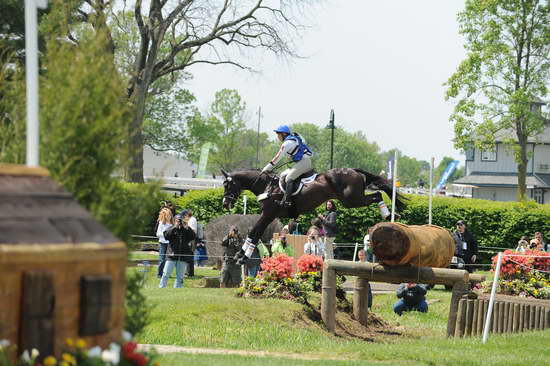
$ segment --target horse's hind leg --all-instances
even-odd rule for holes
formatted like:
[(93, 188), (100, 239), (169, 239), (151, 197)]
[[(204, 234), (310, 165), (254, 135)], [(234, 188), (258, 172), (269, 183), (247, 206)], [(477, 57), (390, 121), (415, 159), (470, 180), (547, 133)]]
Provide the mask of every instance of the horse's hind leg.
[(356, 208), (368, 206), (373, 203), (377, 203), (383, 201), (382, 196), (380, 192), (375, 192), (370, 194), (366, 194), (366, 195), (362, 192), (353, 192), (354, 194), (345, 195), (347, 194), (344, 191), (344, 196), (340, 199), (345, 208)]

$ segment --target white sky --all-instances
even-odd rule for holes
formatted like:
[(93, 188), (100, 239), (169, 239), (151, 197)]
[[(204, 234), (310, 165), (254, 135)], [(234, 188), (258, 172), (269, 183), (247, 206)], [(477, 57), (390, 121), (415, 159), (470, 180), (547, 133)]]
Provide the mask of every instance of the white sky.
[(262, 108), (261, 130), (270, 131), (280, 123), (310, 122), (322, 127), (327, 124), (331, 107), (335, 109), (336, 125), (350, 131), (363, 131), (371, 142), (376, 142), (384, 150), (398, 148), (406, 155), (427, 161), (434, 156), (437, 164), (445, 156), (451, 156), (463, 162), (463, 156), (452, 147), (453, 127), (448, 119), (453, 107), (452, 102), (445, 102), (443, 83), (449, 78), (465, 55), (462, 39), (459, 35), (456, 15), (464, 6), (463, 0), (395, 0), (391, 1), (357, 0), (331, 0), (315, 10), (309, 21), (313, 27), (305, 32), (299, 51), (306, 59), (295, 60), (290, 64), (268, 57), (251, 65), (261, 70), (262, 74), (252, 74), (246, 71), (238, 71), (235, 67), (198, 65), (190, 69), (195, 78), (187, 86), (196, 96), (203, 110), (212, 102), (215, 92), (223, 88), (236, 89), (247, 103), (250, 117), (249, 127), (256, 126), (258, 105)]

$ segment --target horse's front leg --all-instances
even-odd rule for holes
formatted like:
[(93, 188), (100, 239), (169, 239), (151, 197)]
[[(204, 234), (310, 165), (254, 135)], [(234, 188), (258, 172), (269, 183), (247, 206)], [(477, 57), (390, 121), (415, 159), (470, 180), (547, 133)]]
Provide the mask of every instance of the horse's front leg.
[(235, 256), (237, 264), (241, 265), (245, 263), (251, 257), (258, 242), (261, 236), (269, 224), (275, 219), (272, 215), (268, 216), (263, 214), (251, 230), (241, 249)]

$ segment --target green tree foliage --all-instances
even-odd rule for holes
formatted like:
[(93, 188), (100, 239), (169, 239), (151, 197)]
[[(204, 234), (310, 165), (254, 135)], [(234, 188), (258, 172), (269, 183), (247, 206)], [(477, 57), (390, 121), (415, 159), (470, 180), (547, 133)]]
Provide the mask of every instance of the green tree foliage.
[(527, 142), (543, 131), (544, 125), (539, 112), (540, 105), (533, 105), (532, 102), (548, 96), (548, 82), (550, 78), (550, 2), (546, 0), (494, 0), (486, 1), (468, 0), (463, 11), (458, 16), (460, 32), (465, 38), (466, 57), (448, 81), (446, 98), (457, 98), (457, 103), (450, 119), (454, 123), (455, 133), (455, 145), (460, 148), (468, 148), (473, 144), (483, 149), (494, 148), (495, 141), (502, 141), (514, 154), (518, 167), (518, 199), (524, 199), (526, 188), (526, 173), (529, 156), (527, 149)]

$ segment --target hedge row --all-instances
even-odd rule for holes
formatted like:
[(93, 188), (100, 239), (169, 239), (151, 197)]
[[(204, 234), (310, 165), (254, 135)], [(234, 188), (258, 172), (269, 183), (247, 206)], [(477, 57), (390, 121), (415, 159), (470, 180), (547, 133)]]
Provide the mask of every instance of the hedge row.
[[(533, 203), (498, 202), (483, 200), (440, 197), (433, 197), (432, 223), (453, 230), (457, 220), (465, 220), (470, 231), (474, 233), (481, 246), (515, 248), (519, 239), (523, 235), (533, 236), (534, 232), (541, 231), (543, 235), (550, 234), (550, 206)], [(381, 221), (377, 205), (361, 208), (349, 209), (343, 208), (337, 201), (339, 233), (336, 242), (361, 242), (369, 227)], [(230, 213), (243, 213), (243, 200), (242, 195), (231, 212), (222, 209), (223, 188), (212, 190), (191, 192), (176, 200), (177, 206), (193, 209), (198, 220), (205, 223), (218, 216)], [(412, 225), (419, 225), (426, 224), (428, 220), (428, 197), (422, 196), (406, 195), (409, 200), (407, 208), (402, 214), (401, 222)], [(314, 212), (300, 216), (298, 223), (302, 232), (308, 228), (312, 219), (319, 213), (325, 211), (322, 205)], [(254, 195), (248, 191), (244, 193), (248, 196), (247, 213), (260, 213), (260, 207)], [(390, 208), (390, 200), (386, 201)]]

